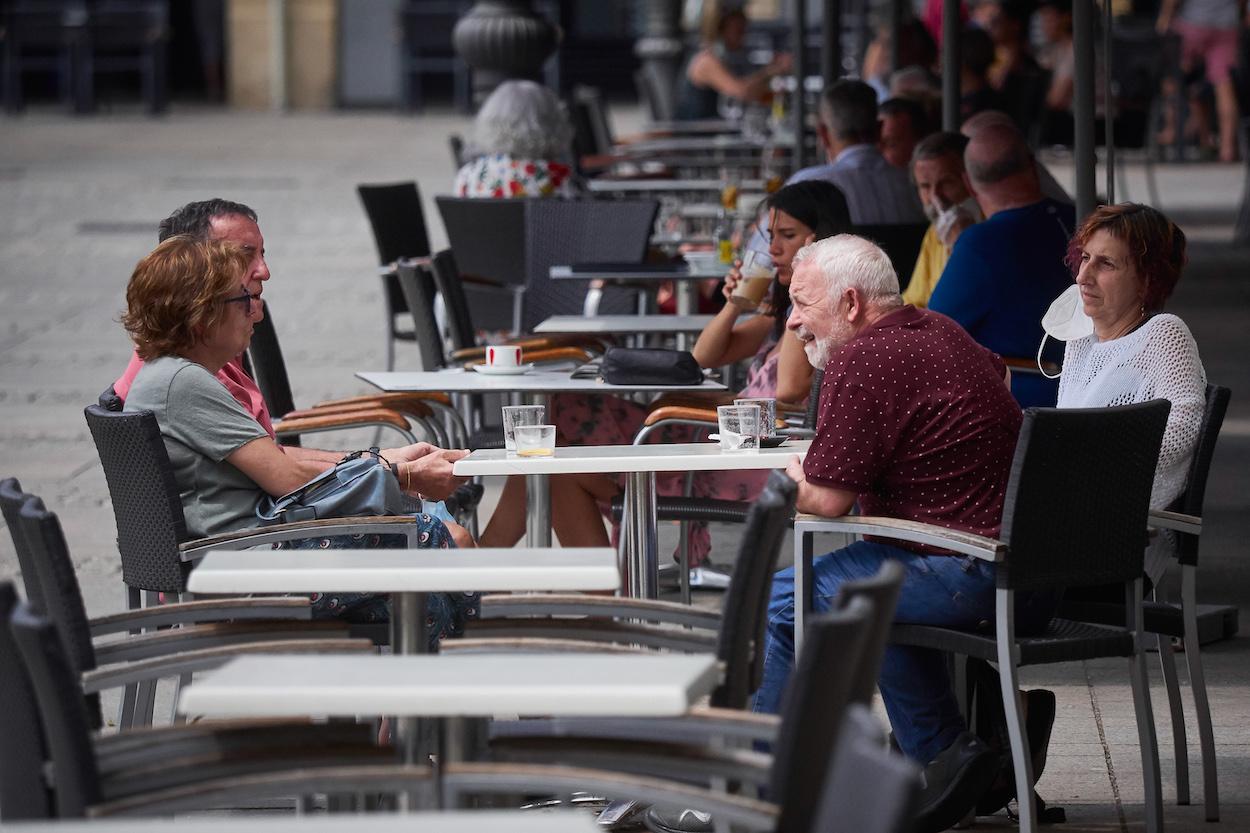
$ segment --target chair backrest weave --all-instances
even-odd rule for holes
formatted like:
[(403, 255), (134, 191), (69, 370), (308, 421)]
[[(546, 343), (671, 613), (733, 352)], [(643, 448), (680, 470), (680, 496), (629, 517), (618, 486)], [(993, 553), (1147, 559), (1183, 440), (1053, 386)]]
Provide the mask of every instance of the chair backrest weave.
[[(41, 583), (45, 591), (45, 615), (53, 622), (77, 677), (97, 667), (88, 615), (62, 528), (56, 515), (48, 511), (39, 497), (30, 497), (20, 511), (20, 523), (36, 558)], [(99, 695), (93, 692), (84, 696), (92, 730), (102, 727)]]
[(1104, 408), (1076, 409), (1029, 408), (1025, 412), (1004, 501), (1001, 537), (1009, 546), (1006, 561), (997, 567), (998, 586), (1019, 591), (1123, 583), (1142, 575), (1150, 495), (1170, 403), (1161, 399), (1144, 403)]
[(414, 265), (408, 263), (397, 266), (395, 274), (405, 298), (408, 309), (413, 319), (415, 339), (420, 353), (422, 370), (429, 371), (440, 369), (447, 365), (434, 311), (434, 300), (429, 265), (424, 264)]
[(854, 667), (858, 664), (872, 615), (872, 602), (860, 596), (841, 610), (815, 617), (809, 622), (801, 654), (784, 696), (770, 780), (771, 797), (781, 807), (776, 831), (809, 830), (814, 819), (830, 761), (853, 689), (851, 675), (838, 673), (837, 669)]
[(437, 196), (436, 201), (457, 267), (462, 275), (473, 276), (511, 285), (524, 285), (526, 276), (524, 254), (526, 199), (484, 199)]
[(278, 420), (295, 409), (291, 387), (273, 318), (271, 304), (264, 300), (264, 314), (262, 320), (255, 323), (252, 338), (247, 351), (251, 361), (251, 372), (273, 420)]
[(840, 609), (856, 598), (868, 598), (873, 604), (873, 616), (866, 634), (864, 649), (861, 653), (861, 661), (853, 671), (852, 692), (852, 701), (870, 706), (874, 694), (899, 595), (904, 578), (904, 570), (898, 562), (886, 561), (874, 576), (866, 579), (844, 582), (839, 590), (837, 604)]
[(33, 613), (26, 605), (19, 605), (10, 616), (10, 625), (34, 692), (55, 775), (55, 795), (58, 818), (82, 818), (88, 807), (100, 800), (100, 778), (86, 710), (78, 682), (51, 620)]
[(469, 305), (455, 257), (449, 248), (435, 254), (431, 261), (431, 271), (438, 292), (442, 297), (447, 316), (453, 351), (475, 346), (476, 336)]
[[(391, 264), (402, 258), (415, 258), (429, 256), (430, 249), (419, 189), (414, 181), (389, 184), (360, 184), (356, 189), (369, 221), (381, 265)], [(388, 275), (383, 278), (387, 308), (393, 326), (393, 316), (407, 310), (395, 275)]]
[(181, 561), (178, 545), (189, 538), (180, 498), (169, 459), (154, 414), (150, 411), (114, 413), (91, 404), (84, 413), (101, 461), (112, 501), (125, 584), (148, 591), (183, 592), (189, 568)]
[[(1203, 513), (1206, 487), (1215, 448), (1231, 396), (1229, 388), (1220, 386), (1208, 385), (1206, 389), (1206, 401), (1197, 442), (1187, 477), (1185, 489), (1173, 504), (1174, 510), (1201, 517)], [(1177, 556), (1181, 564), (1197, 564), (1200, 536), (1186, 533), (1177, 533)]]
[(0, 509), (11, 536), (21, 572), (27, 601), (38, 611), (44, 608), (43, 593), (33, 555), (20, 524), (20, 511), (23, 504), (32, 496), (22, 491), (19, 481), (15, 478), (6, 478), (0, 481)]
[[(523, 330), (529, 331), (551, 315), (562, 314), (581, 315), (588, 286), (585, 281), (551, 280), (549, 270), (554, 265), (602, 262), (641, 263), (644, 259), (658, 209), (656, 200), (571, 200), (547, 199), (526, 201), (525, 252), (526, 288), (522, 321)], [(636, 301), (632, 294), (608, 288), (599, 305), (600, 314), (629, 314), (636, 310)]]
[(711, 706), (743, 710), (762, 679), (764, 640), (768, 602), (772, 576), (776, 569), (782, 543), (793, 514), (798, 485), (782, 472), (772, 472), (765, 487), (748, 512), (731, 581), (725, 597), (716, 653), (725, 666), (725, 678), (711, 696)]
[(9, 622), (18, 601), (16, 590), (11, 582), (0, 582), (0, 736), (4, 741), (4, 748), (0, 758), (0, 821), (8, 823), (53, 817), (53, 798), (43, 778), (43, 768), (48, 755), (34, 690), (11, 632)]
[(809, 394), (803, 428), (815, 430), (819, 409), (819, 405), (824, 373), (823, 369), (814, 369)]
[(924, 236), (928, 228), (928, 223), (901, 223), (899, 224), (862, 224), (854, 226), (850, 231), (855, 234), (867, 238), (877, 244), (889, 257), (897, 275), (901, 291), (906, 289), (918, 259)]

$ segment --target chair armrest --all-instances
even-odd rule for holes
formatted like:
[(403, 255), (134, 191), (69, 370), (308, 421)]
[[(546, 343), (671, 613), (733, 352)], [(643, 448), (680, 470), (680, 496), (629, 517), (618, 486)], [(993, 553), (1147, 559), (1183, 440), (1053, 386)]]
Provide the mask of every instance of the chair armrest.
[(348, 638), (349, 623), (331, 619), (312, 621), (294, 621), (290, 620), (213, 623), (206, 623), (132, 635), (123, 638), (95, 643), (93, 647), (99, 666), (150, 659), (178, 652), (259, 642), (319, 639)]
[(97, 692), (145, 681), (177, 676), (217, 668), (235, 657), (247, 654), (333, 653), (373, 651), (374, 645), (367, 639), (333, 638), (313, 639), (280, 639), (183, 651), (147, 659), (122, 663), (85, 672), (81, 678), (85, 693)]
[(148, 629), (211, 621), (229, 620), (236, 621), (262, 619), (266, 620), (283, 619), (306, 621), (312, 617), (308, 598), (296, 597), (260, 597), (209, 599), (167, 604), (92, 618), (88, 624), (93, 637), (143, 628)]
[(703, 408), (686, 406), (668, 405), (653, 409), (647, 414), (643, 425), (649, 427), (665, 421), (676, 420), (686, 423), (696, 422), (705, 423), (713, 427), (718, 425), (716, 408)]
[(680, 717), (649, 718), (641, 717), (556, 717), (493, 722), (490, 728), (490, 737), (572, 737), (636, 739), (705, 744), (715, 739), (752, 743), (759, 742), (774, 743), (780, 724), (780, 716), (733, 709), (696, 706)]
[(1013, 373), (1019, 372), (1028, 375), (1043, 375), (1042, 369), (1046, 375), (1055, 376), (1061, 372), (1062, 368), (1059, 364), (1051, 361), (1042, 361), (1040, 370), (1035, 358), (1001, 357), (1005, 364)]
[[(651, 649), (689, 653), (714, 653), (716, 646), (716, 635), (693, 631), (680, 627), (651, 625), (590, 617), (584, 618), (530, 618), (522, 617), (481, 619), (470, 622), (466, 628), (467, 636), (474, 639), (486, 639), (502, 637), (506, 639), (538, 639), (583, 642), (586, 646), (583, 650), (590, 652), (598, 650), (600, 645), (642, 646)], [(446, 645), (463, 640), (447, 640)]]
[(427, 401), (432, 401), (447, 405), (452, 405), (449, 394), (436, 392), (391, 392), (385, 393), (366, 394), (343, 399), (329, 400), (316, 404), (313, 409), (326, 408), (332, 408), (336, 409), (361, 403), (371, 403), (377, 407), (389, 408), (407, 412), (408, 406), (423, 405)]
[(648, 406), (652, 410), (668, 406), (687, 407), (703, 410), (711, 410), (714, 415), (716, 406), (732, 404), (737, 395), (732, 393), (665, 392), (654, 398)]
[(1161, 529), (1167, 529), (1195, 535), (1200, 535), (1202, 531), (1202, 517), (1166, 510), (1151, 510), (1149, 514), (1149, 522), (1150, 526)]
[(274, 426), (275, 434), (280, 436), (333, 428), (343, 428), (373, 425), (387, 425), (407, 432), (412, 428), (406, 417), (398, 411), (378, 408), (368, 408), (359, 410), (337, 411), (315, 415), (280, 419)]
[(428, 404), (416, 401), (387, 404), (371, 398), (363, 397), (357, 401), (351, 402), (347, 401), (338, 405), (290, 411), (281, 418), (283, 422), (294, 419), (318, 418), (335, 415), (355, 415), (368, 414), (375, 411), (389, 411), (410, 418), (426, 418), (432, 416), (433, 412)]
[(806, 514), (799, 514), (795, 521), (795, 533), (818, 532), (839, 532), (861, 535), (871, 535), (933, 546), (997, 563), (1004, 560), (1008, 546), (999, 540), (925, 523), (891, 518), (868, 516), (843, 516), (835, 519)]
[(721, 616), (719, 612), (677, 603), (652, 600), (576, 594), (492, 594), (481, 597), (480, 619), (490, 619), (507, 617), (582, 616), (629, 619), (713, 630), (720, 628)]
[(314, 537), (323, 535), (396, 534), (408, 535), (418, 531), (417, 525), (411, 515), (396, 516), (372, 516), (292, 522), (222, 534), (188, 541), (178, 545), (183, 562), (196, 560), (211, 549), (243, 549), (263, 544)]

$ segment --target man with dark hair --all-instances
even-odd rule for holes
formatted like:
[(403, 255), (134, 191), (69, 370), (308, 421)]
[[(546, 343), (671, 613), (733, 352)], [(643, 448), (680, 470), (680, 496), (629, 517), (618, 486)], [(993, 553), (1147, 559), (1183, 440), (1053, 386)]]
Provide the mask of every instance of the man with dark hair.
[(932, 221), (924, 237), (914, 270), (903, 296), (904, 302), (925, 308), (947, 262), (951, 249), (963, 230), (982, 219), (981, 211), (965, 182), (963, 152), (969, 140), (961, 134), (952, 132), (941, 132), (928, 136), (916, 146), (912, 161), (912, 177), (926, 216)]
[[(258, 299), (262, 295), (265, 283), (271, 277), (265, 258), (264, 240), (258, 225), (258, 215), (251, 207), (235, 202), (217, 198), (185, 204), (159, 223), (158, 235), (161, 242), (174, 235), (184, 235), (203, 240), (225, 240), (251, 255), (241, 289)], [(453, 462), (466, 455), (465, 451), (440, 450), (427, 443), (416, 444), (383, 450), (382, 455), (392, 463), (416, 461), (417, 465), (411, 469), (413, 482), (421, 492), (447, 494), (465, 479), (452, 476)], [(216, 375), (218, 380), (272, 438), (275, 434), (268, 408), (255, 382), (243, 368), (240, 356), (226, 364)], [(323, 463), (328, 468), (341, 460), (344, 452), (282, 446), (284, 453), (300, 459)], [(122, 376), (113, 385), (115, 393), (124, 400), (144, 363), (135, 352)], [(264, 304), (250, 304), (255, 322), (263, 319)], [(456, 538), (459, 546), (471, 546), (473, 541)]]
[(919, 102), (904, 98), (891, 98), (881, 103), (878, 113), (879, 132), (878, 147), (886, 161), (895, 167), (906, 170), (911, 162), (916, 145), (930, 133), (927, 117), (924, 108)]
[(917, 223), (924, 221), (924, 215), (906, 172), (889, 164), (877, 148), (879, 128), (876, 94), (868, 84), (855, 80), (840, 80), (824, 91), (821, 101), (818, 134), (827, 155), (828, 163), (802, 169), (790, 177), (790, 183), (812, 179), (828, 180), (840, 189), (846, 198), (852, 222), (857, 225), (874, 224)]
[[(1075, 222), (1074, 208), (1043, 196), (1032, 155), (1018, 129), (1009, 124), (993, 124), (977, 131), (964, 150), (965, 182), (987, 219), (962, 231), (929, 302), (929, 308), (955, 319), (982, 345), (1006, 358), (1032, 359), (1043, 336), (1040, 321), (1053, 300), (1072, 284), (1072, 275), (1063, 261)], [(1055, 406), (1058, 384), (1037, 374), (1013, 372), (1012, 393), (1022, 406)]]

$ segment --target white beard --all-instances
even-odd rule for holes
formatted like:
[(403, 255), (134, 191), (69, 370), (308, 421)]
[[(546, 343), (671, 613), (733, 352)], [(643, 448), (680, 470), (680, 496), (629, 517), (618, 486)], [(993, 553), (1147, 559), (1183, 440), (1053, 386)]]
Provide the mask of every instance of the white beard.
[(827, 338), (825, 339), (814, 339), (804, 343), (804, 350), (809, 363), (814, 369), (823, 370), (826, 366), (832, 354), (834, 347), (832, 340)]

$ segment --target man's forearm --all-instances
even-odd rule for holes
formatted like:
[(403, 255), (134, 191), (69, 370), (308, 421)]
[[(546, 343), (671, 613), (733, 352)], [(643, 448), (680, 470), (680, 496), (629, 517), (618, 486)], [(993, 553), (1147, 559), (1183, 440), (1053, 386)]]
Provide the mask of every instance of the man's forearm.
[(283, 446), (283, 451), (293, 459), (305, 462), (316, 462), (334, 464), (338, 463), (345, 456), (345, 452), (315, 449), (293, 446)]
[(839, 517), (850, 511), (855, 502), (855, 494), (842, 490), (817, 484), (804, 480), (798, 484), (796, 507), (799, 512), (826, 517)]

